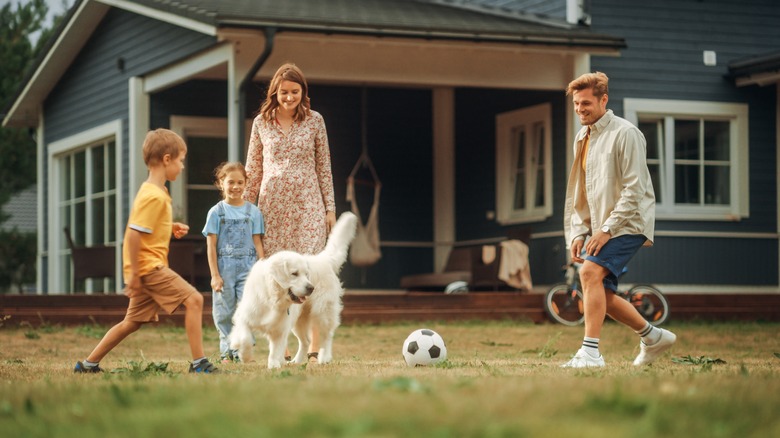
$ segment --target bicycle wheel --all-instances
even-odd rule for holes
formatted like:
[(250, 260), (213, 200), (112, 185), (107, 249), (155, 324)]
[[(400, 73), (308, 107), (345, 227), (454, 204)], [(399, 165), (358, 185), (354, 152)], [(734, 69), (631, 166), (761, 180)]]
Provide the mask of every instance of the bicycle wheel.
[(575, 326), (583, 323), (584, 319), (584, 306), (581, 292), (570, 288), (567, 284), (562, 283), (554, 286), (546, 293), (544, 303), (544, 310), (552, 321), (569, 326)]
[(639, 312), (648, 322), (655, 326), (661, 325), (669, 318), (670, 312), (670, 308), (667, 300), (661, 291), (654, 287), (649, 285), (636, 285), (627, 292), (627, 299)]

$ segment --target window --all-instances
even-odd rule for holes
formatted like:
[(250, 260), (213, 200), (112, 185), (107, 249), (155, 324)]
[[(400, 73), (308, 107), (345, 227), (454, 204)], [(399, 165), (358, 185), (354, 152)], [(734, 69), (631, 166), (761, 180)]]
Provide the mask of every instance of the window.
[[(69, 227), (75, 246), (104, 245), (116, 245), (117, 241), (117, 205), (116, 144), (113, 138), (108, 138), (68, 152), (57, 157), (58, 172), (59, 177), (57, 203), (61, 227)], [(67, 243), (63, 240), (63, 271), (62, 284), (68, 292), (104, 292), (116, 290), (116, 278), (82, 280), (73, 286), (70, 253), (67, 247)]]
[(523, 223), (542, 220), (552, 215), (551, 128), (551, 105), (542, 104), (497, 115), (496, 131), (497, 140), (496, 147), (497, 221), (502, 224)]
[(209, 209), (222, 199), (221, 194), (214, 184), (214, 170), (216, 166), (225, 161), (227, 156), (227, 139), (218, 137), (203, 137), (190, 136), (186, 138), (188, 150), (185, 166), (187, 211), (186, 222), (191, 227), (191, 231), (199, 234), (204, 227)]
[(658, 218), (692, 220), (738, 220), (749, 215), (749, 200), (747, 163), (748, 159), (748, 105), (707, 102), (669, 101), (646, 99), (625, 99), (626, 118), (637, 125), (647, 139), (647, 162), (652, 178), (657, 199), (656, 213)]
[[(170, 123), (171, 129), (183, 137), (187, 145), (188, 150), (185, 162), (185, 169), (176, 181), (171, 184), (174, 220), (186, 223), (190, 226), (190, 235), (199, 237), (204, 226), (209, 209), (222, 199), (221, 194), (214, 184), (214, 169), (221, 163), (228, 159), (228, 128), (227, 119), (189, 116), (171, 116)], [(244, 138), (249, 139), (252, 119), (245, 122)], [(244, 163), (246, 156), (240, 156), (239, 161)]]

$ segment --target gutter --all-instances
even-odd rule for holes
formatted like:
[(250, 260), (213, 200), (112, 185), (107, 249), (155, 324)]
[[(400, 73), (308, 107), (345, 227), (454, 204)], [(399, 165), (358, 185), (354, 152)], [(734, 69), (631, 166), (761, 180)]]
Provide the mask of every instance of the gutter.
[(238, 144), (242, 146), (245, 144), (244, 133), (244, 122), (246, 115), (246, 92), (249, 84), (253, 82), (254, 77), (270, 56), (273, 50), (275, 42), (275, 36), (277, 31), (276, 27), (267, 27), (264, 29), (265, 35), (265, 46), (263, 51), (240, 83), (239, 88), (239, 104), (237, 121), (238, 125)]
[(412, 38), (459, 41), (521, 44), (550, 46), (604, 48), (616, 50), (628, 47), (624, 39), (600, 35), (545, 35), (540, 33), (523, 35), (516, 35), (497, 33), (463, 33), (455, 31), (423, 31), (397, 28), (385, 29), (357, 26), (330, 25), (299, 23), (285, 23), (234, 18), (220, 19), (220, 25), (226, 27), (247, 28), (270, 27), (287, 31), (310, 32), (318, 32), (326, 34), (340, 34), (364, 36)]

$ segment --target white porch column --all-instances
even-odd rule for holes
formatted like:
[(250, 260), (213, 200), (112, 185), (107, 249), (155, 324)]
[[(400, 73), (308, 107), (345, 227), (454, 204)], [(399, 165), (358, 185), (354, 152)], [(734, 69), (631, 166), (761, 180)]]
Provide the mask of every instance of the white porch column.
[(432, 97), (433, 103), (433, 190), (434, 272), (442, 272), (455, 238), (455, 113), (454, 88), (434, 88)]
[(247, 72), (247, 68), (238, 68), (235, 54), (237, 50), (233, 49), (228, 59), (227, 92), (228, 97), (227, 114), (228, 121), (227, 125), (228, 145), (227, 143), (228, 161), (246, 161), (240, 158), (240, 153), (241, 145), (238, 141), (242, 138), (239, 130), (239, 126), (244, 126), (243, 122), (238, 124), (238, 119), (241, 113), (239, 108), (240, 102), (240, 93), (239, 89), (242, 79)]
[[(571, 96), (566, 96), (566, 107), (567, 111), (566, 124), (566, 164), (567, 173), (570, 168), (574, 159), (572, 147), (571, 146), (574, 140), (574, 137), (581, 127), (579, 120), (574, 112), (574, 108)], [(590, 61), (590, 55), (586, 54), (581, 54), (573, 56), (572, 63), (571, 76), (564, 85), (562, 90), (564, 92), (569, 82), (586, 73), (589, 73), (591, 68)], [(566, 176), (568, 177), (568, 172)]]
[[(129, 94), (128, 137), (129, 173), (128, 177), (129, 183), (128, 188), (128, 211), (132, 207), (133, 197), (143, 181), (147, 178), (147, 168), (143, 160), (142, 143), (149, 129), (150, 103), (149, 95), (145, 90), (144, 78), (140, 77), (131, 77), (128, 84)], [(121, 214), (117, 214), (118, 221), (116, 230), (123, 230)]]

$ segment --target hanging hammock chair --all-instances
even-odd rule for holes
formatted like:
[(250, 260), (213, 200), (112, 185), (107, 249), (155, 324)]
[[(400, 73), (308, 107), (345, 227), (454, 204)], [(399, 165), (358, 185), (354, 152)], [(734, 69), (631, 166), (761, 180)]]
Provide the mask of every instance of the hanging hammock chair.
[[(355, 239), (351, 242), (350, 253), (350, 261), (352, 265), (359, 267), (366, 267), (374, 265), (381, 257), (379, 233), (379, 219), (378, 214), (381, 189), (381, 183), (368, 154), (366, 136), (366, 91), (365, 87), (362, 91), (362, 151), (347, 180), (347, 199), (351, 204), (352, 211), (358, 218), (358, 222)], [(373, 201), (367, 221), (363, 222), (357, 203), (355, 192), (356, 183), (375, 187)], [(365, 167), (369, 169), (372, 180), (370, 181), (359, 179), (355, 179), (359, 170)]]

